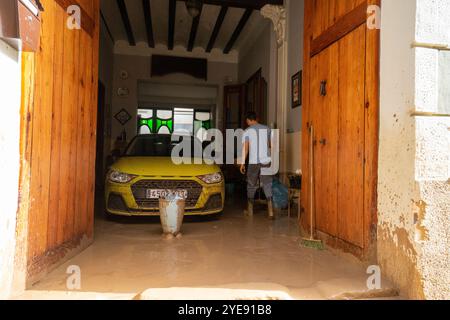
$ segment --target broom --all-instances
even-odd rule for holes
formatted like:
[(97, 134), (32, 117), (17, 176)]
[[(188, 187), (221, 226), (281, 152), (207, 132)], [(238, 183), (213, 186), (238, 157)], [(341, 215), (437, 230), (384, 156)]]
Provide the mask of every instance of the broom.
[(315, 194), (315, 181), (314, 172), (315, 174), (314, 165), (314, 129), (312, 125), (309, 130), (310, 134), (310, 219), (311, 217), (310, 224), (310, 234), (309, 238), (302, 238), (300, 243), (303, 247), (315, 249), (320, 250), (324, 250), (324, 246), (322, 241), (315, 238)]

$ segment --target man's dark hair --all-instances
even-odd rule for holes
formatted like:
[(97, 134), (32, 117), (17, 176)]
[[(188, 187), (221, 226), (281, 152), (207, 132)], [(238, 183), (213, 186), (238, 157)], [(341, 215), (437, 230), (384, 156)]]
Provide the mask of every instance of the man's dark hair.
[(246, 118), (246, 119), (252, 121), (256, 121), (258, 119), (257, 114), (253, 111), (249, 111), (248, 113), (247, 111)]

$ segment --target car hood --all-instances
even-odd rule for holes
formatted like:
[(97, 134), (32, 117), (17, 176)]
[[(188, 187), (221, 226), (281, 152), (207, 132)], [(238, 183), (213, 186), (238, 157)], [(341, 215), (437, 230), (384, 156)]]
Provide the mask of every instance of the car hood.
[(198, 165), (194, 164), (190, 165), (187, 164), (175, 165), (170, 157), (122, 157), (110, 168), (125, 173), (136, 175), (153, 176), (164, 176), (168, 177), (177, 176), (185, 177), (192, 176), (196, 176), (220, 172), (220, 168), (216, 165), (212, 165), (202, 164)]

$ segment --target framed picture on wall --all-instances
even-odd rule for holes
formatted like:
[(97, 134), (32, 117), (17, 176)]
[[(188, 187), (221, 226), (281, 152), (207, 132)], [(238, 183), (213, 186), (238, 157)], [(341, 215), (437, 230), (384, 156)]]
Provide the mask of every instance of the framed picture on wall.
[(291, 98), (292, 104), (292, 108), (296, 108), (301, 106), (302, 104), (302, 71), (297, 72), (292, 78), (292, 100)]

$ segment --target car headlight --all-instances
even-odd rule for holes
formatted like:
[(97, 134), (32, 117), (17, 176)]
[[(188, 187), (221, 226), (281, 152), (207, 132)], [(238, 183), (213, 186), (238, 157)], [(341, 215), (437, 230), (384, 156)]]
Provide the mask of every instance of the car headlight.
[(223, 181), (223, 177), (221, 173), (213, 173), (215, 174), (211, 174), (199, 176), (197, 178), (208, 184), (215, 184), (219, 183)]
[(124, 184), (129, 182), (133, 180), (137, 176), (124, 173), (117, 171), (113, 170), (109, 173), (108, 177), (110, 181), (116, 183), (120, 183)]

